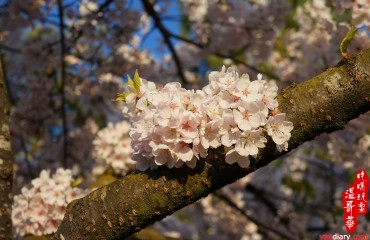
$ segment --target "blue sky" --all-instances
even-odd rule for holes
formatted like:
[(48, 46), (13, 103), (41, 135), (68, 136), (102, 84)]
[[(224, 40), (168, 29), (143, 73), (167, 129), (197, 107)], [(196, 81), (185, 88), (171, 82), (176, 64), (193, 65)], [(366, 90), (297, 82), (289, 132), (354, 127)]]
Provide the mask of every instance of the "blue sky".
[[(170, 1), (168, 8), (165, 15), (160, 15), (160, 17), (171, 16), (179, 16), (179, 19), (163, 19), (162, 23), (163, 23), (165, 27), (175, 34), (180, 34), (181, 28), (181, 21), (180, 1)], [(151, 55), (159, 59), (163, 58), (164, 54), (169, 52), (167, 47), (163, 48), (166, 52), (159, 51), (157, 47), (161, 45), (159, 41), (163, 40), (162, 36), (159, 30), (156, 27), (145, 39), (141, 46), (144, 49), (149, 49)], [(143, 9), (141, 0), (129, 0), (126, 4), (127, 8), (138, 10), (138, 12), (143, 13)], [(57, 24), (59, 20), (58, 13), (58, 9), (56, 8), (50, 11), (48, 18), (52, 20)], [(78, 11), (78, 8), (80, 1), (77, 2), (73, 1), (65, 1), (64, 5), (73, 10)], [(163, 7), (166, 1), (158, 1), (155, 6)], [(175, 39), (170, 39), (174, 45), (179, 41)], [(103, 1), (97, 0), (98, 4), (102, 4)], [(138, 32), (138, 34), (142, 39), (143, 35)], [(152, 23), (151, 29), (153, 26), (153, 20)]]
[[(163, 58), (164, 54), (169, 52), (167, 47), (164, 48), (165, 52), (159, 51), (158, 47), (163, 38), (159, 30), (155, 28), (145, 39), (145, 40), (141, 45), (143, 49), (149, 49), (151, 55), (157, 58)], [(176, 34), (180, 34), (181, 26), (180, 21), (164, 19), (162, 22), (167, 29)], [(169, 16), (180, 16), (180, 8), (179, 1), (171, 1), (168, 9), (165, 15), (160, 17)], [(140, 10), (138, 11), (143, 13), (143, 8), (140, 0), (132, 0), (128, 2), (128, 6), (134, 9)], [(170, 39), (174, 45), (179, 41), (175, 39)], [(160, 1), (157, 5), (163, 6)], [(152, 28), (153, 26), (153, 20), (152, 22)]]

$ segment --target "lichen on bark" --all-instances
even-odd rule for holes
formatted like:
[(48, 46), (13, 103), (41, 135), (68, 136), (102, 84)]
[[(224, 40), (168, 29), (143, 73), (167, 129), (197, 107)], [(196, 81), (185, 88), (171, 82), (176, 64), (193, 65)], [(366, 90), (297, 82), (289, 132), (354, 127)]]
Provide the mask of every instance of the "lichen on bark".
[[(230, 165), (224, 162), (224, 149), (211, 150), (207, 159), (199, 161), (195, 169), (191, 169), (185, 166), (179, 169), (168, 169), (164, 167), (154, 170), (143, 172), (135, 172), (118, 181), (98, 189), (82, 199), (76, 200), (69, 205), (64, 219), (53, 239), (122, 239), (141, 229), (190, 204), (218, 189), (266, 165), (283, 154), (275, 150), (275, 145), (271, 138), (256, 160), (253, 160), (248, 168), (243, 169), (236, 164)], [(287, 119), (293, 122), (294, 127), (289, 145), (289, 151), (323, 133), (327, 133), (343, 128), (348, 121), (370, 110), (370, 48), (357, 54), (344, 63), (328, 70), (306, 82), (285, 88), (279, 96), (279, 110), (287, 114)]]
[(9, 105), (6, 85), (5, 78), (2, 56), (0, 54), (0, 239), (12, 239), (12, 230), (11, 215), (12, 203), (13, 195), (12, 197), (13, 175), (13, 157), (11, 149), (9, 127)]

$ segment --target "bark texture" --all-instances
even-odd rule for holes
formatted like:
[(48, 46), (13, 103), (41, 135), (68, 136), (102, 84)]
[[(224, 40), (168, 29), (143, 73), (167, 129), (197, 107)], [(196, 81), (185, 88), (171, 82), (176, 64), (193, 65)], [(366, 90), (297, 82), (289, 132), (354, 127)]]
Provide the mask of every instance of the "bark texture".
[(11, 148), (9, 129), (9, 106), (3, 63), (1, 55), (0, 56), (0, 239), (12, 239), (12, 232), (11, 213), (12, 205), (13, 167), (13, 156)]
[[(244, 170), (236, 164), (230, 165), (224, 162), (224, 154), (223, 149), (212, 150), (204, 161), (199, 161), (195, 169), (185, 167), (178, 169), (172, 169), (160, 168), (156, 170), (143, 172), (135, 172), (120, 180), (96, 190), (87, 196), (69, 204), (63, 221), (53, 239), (122, 239), (141, 229), (190, 204), (218, 189), (266, 165), (283, 154), (276, 151), (271, 138), (256, 160), (252, 160), (250, 166)], [(279, 110), (287, 114), (287, 119), (293, 122), (294, 127), (289, 145), (289, 151), (323, 133), (329, 133), (343, 128), (348, 121), (370, 110), (370, 49), (357, 53), (346, 62), (342, 62), (337, 66), (328, 70), (306, 82), (298, 85), (293, 85), (283, 90), (279, 97)]]

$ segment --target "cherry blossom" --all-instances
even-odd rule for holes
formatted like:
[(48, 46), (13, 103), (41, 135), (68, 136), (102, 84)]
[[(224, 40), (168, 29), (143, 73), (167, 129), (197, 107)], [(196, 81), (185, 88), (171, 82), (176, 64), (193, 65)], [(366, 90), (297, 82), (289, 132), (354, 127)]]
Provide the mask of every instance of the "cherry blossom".
[(68, 203), (87, 194), (89, 192), (76, 187), (71, 187), (73, 180), (71, 170), (67, 170), (60, 168), (58, 168), (55, 174), (50, 177), (50, 171), (46, 170), (41, 171), (39, 178), (32, 180), (30, 187), (23, 187), (19, 195), (14, 196), (14, 201), (12, 215), (13, 226), (15, 230), (15, 234), (19, 236), (24, 236), (28, 234), (37, 235), (39, 236), (44, 235), (51, 234), (56, 231), (63, 218)]
[(130, 135), (132, 138), (133, 160), (137, 161), (137, 168), (141, 170), (152, 169), (164, 165), (170, 168), (186, 165), (192, 168), (196, 167), (196, 162), (207, 155), (208, 148), (228, 147), (225, 161), (230, 164), (236, 162), (242, 167), (249, 167), (250, 156), (256, 158), (260, 148), (264, 148), (267, 139), (263, 132), (264, 128), (277, 145), (279, 151), (287, 149), (291, 131), (293, 127), (291, 122), (285, 121), (285, 114), (275, 114), (278, 106), (277, 98), (277, 86), (272, 82), (267, 83), (260, 73), (255, 81), (250, 81), (249, 76), (245, 74), (240, 76), (233, 68), (228, 68), (224, 66), (220, 72), (214, 71), (209, 74), (210, 84), (205, 86), (202, 90), (185, 90), (177, 83), (168, 83), (162, 88), (157, 88), (154, 83), (140, 78), (136, 71), (133, 81), (129, 76), (128, 83), (128, 92), (119, 95), (118, 99), (124, 101), (131, 110), (130, 114), (125, 107), (123, 111), (133, 119)]
[(287, 145), (286, 144), (289, 139), (291, 136), (291, 132), (293, 128), (293, 124), (289, 121), (285, 121), (285, 115), (284, 113), (280, 113), (274, 116), (270, 116), (266, 124), (266, 127), (268, 135), (272, 137), (273, 141), (278, 145), (284, 145), (283, 149), (285, 150), (287, 149)]
[(242, 156), (236, 149), (232, 149), (228, 151), (225, 156), (225, 161), (230, 164), (237, 162), (239, 166), (245, 168), (249, 166), (250, 162), (249, 157), (247, 156)]
[[(173, 88), (168, 82), (180, 79), (174, 57), (168, 53), (162, 37), (156, 38), (160, 55), (145, 47), (146, 36), (158, 30), (151, 18), (135, 1), (103, 1), (81, 0), (64, 4), (64, 17), (66, 77), (64, 86), (60, 86), (60, 43), (56, 1), (38, 0), (33, 1), (7, 0), (0, 7), (0, 48), (4, 55), (7, 78), (13, 102), (11, 126), (13, 150), (16, 157), (16, 192), (30, 182), (36, 172), (43, 168), (58, 169), (63, 159), (63, 139), (68, 139), (67, 164), (77, 174), (92, 176), (91, 168), (100, 173), (108, 167), (115, 168), (118, 174), (125, 174), (127, 170), (125, 158), (132, 152), (137, 168), (143, 170), (161, 165), (171, 168), (186, 165), (194, 167), (198, 160), (207, 156), (209, 150), (220, 143), (230, 161), (241, 158), (234, 149), (243, 133), (234, 119), (233, 110), (237, 110), (243, 101), (261, 100), (267, 109), (266, 125), (261, 126), (265, 139), (272, 139), (267, 130), (281, 143), (288, 135), (279, 124), (275, 133), (267, 122), (278, 113), (277, 88), (293, 82), (302, 82), (338, 63), (340, 57), (337, 47), (351, 25), (360, 28), (349, 49), (350, 54), (369, 47), (370, 5), (369, 0), (333, 0), (328, 4), (318, 0), (309, 1), (261, 0), (242, 1), (196, 0), (182, 0), (178, 16), (169, 11), (168, 6), (178, 1), (151, 1), (163, 21), (181, 22), (185, 29), (181, 34), (185, 41), (178, 38), (173, 43), (181, 63), (187, 89), (199, 89), (204, 86), (200, 104), (192, 105), (196, 97), (177, 82)], [(359, 168), (369, 168), (368, 132), (370, 121), (368, 115), (350, 122), (345, 130), (320, 137), (273, 164), (248, 177), (276, 207), (277, 215), (272, 215), (261, 200), (255, 199), (250, 192), (245, 193), (245, 185), (239, 184), (222, 189), (231, 193), (227, 196), (255, 216), (270, 219), (276, 228), (291, 233), (294, 240), (304, 235), (308, 237), (318, 238), (317, 234), (307, 233), (307, 229), (326, 229), (331, 232), (343, 232), (341, 216), (335, 215), (338, 200), (336, 192), (347, 187), (345, 178)], [(192, 223), (172, 215), (161, 227), (177, 237), (188, 236), (193, 239), (225, 239), (278, 238), (258, 225), (258, 229), (240, 215), (224, 206), (219, 200), (212, 197), (189, 208), (186, 212), (193, 218)], [(110, 101), (118, 91), (130, 91), (123, 86), (125, 74), (132, 73), (138, 68), (143, 77), (156, 81), (156, 89), (146, 90), (144, 81), (141, 91), (145, 93), (145, 99), (133, 89), (125, 104)], [(112, 123), (114, 129), (122, 119), (122, 107), (131, 118), (132, 126), (129, 137), (115, 138), (120, 146), (94, 145), (99, 133)], [(183, 138), (178, 130), (181, 118), (187, 110), (199, 117), (198, 136), (194, 138)], [(185, 163), (173, 152), (176, 143), (189, 141), (189, 147), (193, 153), (192, 160)], [(208, 85), (205, 72), (220, 68), (223, 64), (235, 67), (250, 74), (236, 77), (225, 67), (223, 71), (215, 71)], [(222, 123), (217, 137), (214, 131), (207, 131), (207, 137), (202, 136), (208, 123), (220, 119)], [(61, 107), (67, 109), (66, 116), (67, 135), (62, 134)], [(66, 102), (62, 103), (55, 89), (65, 89)], [(283, 151), (289, 147), (287, 141), (276, 145), (277, 151)], [(260, 71), (269, 81), (251, 80)], [(49, 190), (46, 174), (38, 184)], [(370, 232), (365, 220), (359, 228), (359, 232)], [(111, 148), (117, 158), (106, 157), (113, 165), (102, 159), (111, 153)], [(176, 29), (167, 28), (172, 35), (179, 34)], [(32, 223), (23, 229), (34, 229)], [(100, 146), (100, 161), (96, 151)], [(36, 199), (31, 206), (38, 208)], [(294, 181), (289, 187), (286, 179)], [(168, 111), (168, 101), (173, 107)], [(306, 165), (306, 169), (295, 165)], [(31, 191), (21, 190), (30, 195)], [(137, 108), (138, 98), (142, 98)]]
[(233, 144), (235, 144), (239, 139), (242, 133), (238, 126), (230, 109), (226, 109), (224, 113), (222, 115), (223, 123), (220, 132), (222, 136), (221, 141), (224, 146), (229, 147)]
[(116, 174), (125, 175), (135, 163), (131, 158), (132, 149), (131, 146), (131, 140), (129, 136), (130, 124), (126, 121), (123, 121), (115, 123), (109, 123), (107, 127), (103, 129), (98, 132), (96, 137), (93, 142), (94, 147), (93, 154), (96, 161), (96, 165), (93, 170), (93, 173), (97, 175), (101, 174), (105, 171), (110, 167), (113, 169)]
[(257, 129), (259, 130), (249, 130), (245, 131), (242, 133), (240, 138), (235, 145), (235, 150), (242, 156), (256, 156), (258, 153), (258, 148), (264, 148), (267, 141), (267, 139), (266, 138), (262, 136), (262, 129)]
[(257, 127), (262, 126), (264, 125), (266, 120), (265, 119), (266, 117), (264, 113), (265, 105), (261, 102), (244, 102), (237, 108), (239, 109), (234, 109), (233, 112), (234, 118), (240, 129), (244, 131), (259, 128)]

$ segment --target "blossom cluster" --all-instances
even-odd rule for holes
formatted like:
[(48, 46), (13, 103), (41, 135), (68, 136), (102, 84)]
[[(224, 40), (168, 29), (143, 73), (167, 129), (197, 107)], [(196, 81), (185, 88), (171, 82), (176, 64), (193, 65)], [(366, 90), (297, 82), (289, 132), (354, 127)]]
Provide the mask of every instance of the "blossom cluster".
[(135, 163), (131, 158), (132, 149), (131, 148), (131, 140), (128, 134), (130, 129), (130, 124), (126, 121), (122, 121), (117, 123), (109, 123), (107, 127), (99, 131), (96, 137), (93, 142), (94, 147), (93, 154), (96, 161), (97, 165), (93, 170), (94, 174), (98, 175), (103, 173), (108, 167), (112, 167), (115, 173), (118, 174), (125, 175), (127, 172)]
[(136, 161), (138, 170), (153, 169), (160, 165), (165, 165), (169, 168), (182, 166), (184, 163), (194, 169), (198, 160), (207, 156), (209, 148), (225, 147), (226, 153), (226, 162), (230, 164), (237, 162), (240, 167), (249, 167), (250, 157), (256, 157), (260, 149), (265, 147), (267, 140), (267, 135), (271, 137), (279, 151), (287, 150), (293, 124), (285, 119), (285, 113), (278, 113), (277, 90), (277, 85), (262, 79), (261, 73), (256, 81), (251, 81), (247, 74), (240, 75), (232, 68), (223, 67), (220, 72), (214, 71), (209, 74), (209, 84), (201, 90), (187, 90), (181, 87), (179, 83), (167, 83), (163, 88), (159, 88), (152, 82), (141, 79), (136, 72), (134, 80), (129, 77), (128, 92), (120, 95), (119, 99), (124, 100), (126, 104), (123, 111), (131, 116), (133, 120), (133, 126), (130, 132), (133, 150), (132, 159)]
[(54, 175), (50, 178), (50, 172), (44, 169), (40, 174), (39, 178), (32, 180), (30, 188), (23, 187), (21, 190), (21, 194), (15, 196), (12, 213), (12, 220), (15, 234), (19, 236), (24, 236), (29, 234), (34, 235), (45, 235), (50, 234), (56, 231), (64, 216), (66, 210), (67, 204), (76, 199), (82, 197), (87, 193), (86, 191), (76, 187), (71, 187), (73, 180), (71, 170), (67, 170), (59, 168)]

